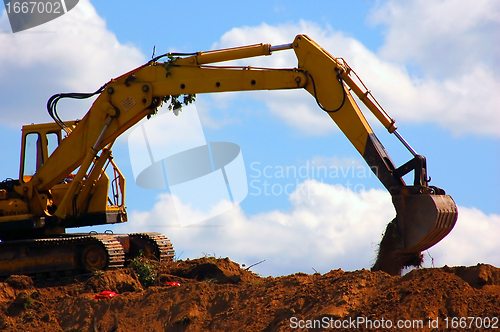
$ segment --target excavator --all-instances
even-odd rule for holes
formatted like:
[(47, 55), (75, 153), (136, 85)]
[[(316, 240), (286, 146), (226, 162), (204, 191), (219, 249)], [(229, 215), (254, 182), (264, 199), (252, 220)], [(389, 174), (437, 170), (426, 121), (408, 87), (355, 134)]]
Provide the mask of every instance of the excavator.
[[(396, 217), (388, 224), (374, 269), (397, 275), (394, 262), (404, 265), (418, 264), (422, 252), (442, 240), (454, 227), (458, 214), (454, 200), (443, 190), (429, 184), (425, 157), (417, 154), (398, 132), (394, 120), (382, 108), (356, 74), (342, 58), (335, 58), (306, 35), (297, 35), (292, 43), (280, 45), (260, 44), (194, 53), (168, 53), (153, 58), (145, 64), (109, 81), (94, 93), (63, 93), (52, 96), (48, 102), (47, 107), (54, 123), (23, 125), (19, 179), (9, 178), (0, 183), (0, 277), (16, 274), (39, 275), (77, 271), (94, 271), (123, 267), (127, 260), (142, 254), (160, 260), (171, 260), (174, 256), (173, 246), (169, 239), (158, 233), (115, 234), (111, 232), (67, 233), (67, 229), (88, 226), (122, 223), (128, 221), (125, 206), (125, 178), (113, 160), (111, 149), (114, 141), (143, 118), (152, 116), (160, 105), (168, 102), (176, 114), (181, 106), (181, 96), (186, 104), (193, 101), (195, 94), (235, 91), (297, 89), (306, 89), (315, 100), (320, 110), (326, 112), (364, 159), (390, 194), (396, 211)], [(413, 156), (409, 161), (397, 168), (376, 136), (355, 100), (354, 94), (387, 130), (396, 136)], [(217, 63), (261, 56), (270, 56), (276, 51), (293, 50), (298, 60), (297, 67), (281, 69), (244, 66), (223, 66)], [(63, 98), (82, 99), (97, 96), (90, 109), (81, 120), (62, 121), (57, 112), (56, 103)], [(402, 176), (414, 172), (412, 185), (406, 185)]]

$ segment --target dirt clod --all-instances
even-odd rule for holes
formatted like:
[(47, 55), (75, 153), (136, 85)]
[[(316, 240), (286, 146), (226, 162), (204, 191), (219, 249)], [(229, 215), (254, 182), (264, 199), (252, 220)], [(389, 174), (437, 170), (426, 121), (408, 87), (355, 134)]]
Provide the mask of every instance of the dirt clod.
[(18, 275), (13, 275), (9, 277), (4, 282), (14, 289), (18, 289), (20, 290), (33, 288), (34, 284), (32, 278), (28, 276)]

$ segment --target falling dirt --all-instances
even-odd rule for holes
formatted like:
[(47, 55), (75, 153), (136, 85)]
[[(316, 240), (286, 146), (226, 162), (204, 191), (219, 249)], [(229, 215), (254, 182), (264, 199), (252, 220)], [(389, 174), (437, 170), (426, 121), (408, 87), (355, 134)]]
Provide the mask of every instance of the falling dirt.
[(379, 246), (376, 262), (375, 263), (371, 270), (374, 271), (384, 271), (394, 276), (401, 275), (404, 268), (413, 267), (420, 267), (423, 262), (423, 255), (420, 253), (408, 254), (402, 255), (397, 252), (403, 248), (402, 237), (398, 231), (396, 219), (393, 219), (387, 226)]
[[(471, 330), (479, 323), (500, 326), (500, 269), (486, 264), (469, 267), (451, 267), (415, 269), (403, 276), (392, 276), (384, 272), (364, 270), (348, 272), (337, 269), (321, 275), (300, 273), (276, 278), (259, 276), (226, 259), (205, 258), (160, 264), (144, 260), (133, 269), (129, 268), (53, 280), (35, 281), (26, 276), (11, 276), (0, 284), (0, 329), (6, 331), (242, 331), (283, 331), (384, 330), (391, 325), (393, 330), (406, 330), (395, 325), (405, 323), (408, 331), (452, 330), (452, 323), (459, 324), (460, 318), (475, 317)], [(95, 299), (95, 295), (104, 290), (115, 291), (118, 295), (109, 299)], [(453, 330), (468, 330), (457, 325)]]

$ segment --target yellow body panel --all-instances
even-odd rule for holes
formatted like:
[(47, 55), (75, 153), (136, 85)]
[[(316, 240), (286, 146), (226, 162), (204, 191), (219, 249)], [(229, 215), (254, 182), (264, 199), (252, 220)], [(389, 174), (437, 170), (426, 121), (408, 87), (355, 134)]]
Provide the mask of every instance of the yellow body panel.
[(19, 221), (34, 218), (32, 217), (36, 217), (32, 214), (16, 214), (14, 215), (0, 216), (0, 223), (5, 222), (15, 221)]
[[(92, 189), (91, 200), (87, 212), (91, 213), (96, 212), (101, 212), (106, 211), (109, 185), (109, 179), (107, 175), (103, 173), (99, 180), (95, 184)], [(84, 210), (84, 206), (82, 203), (81, 209)]]
[(0, 216), (10, 216), (15, 215), (28, 214), (29, 212), (28, 204), (24, 201), (22, 199), (16, 198), (12, 198), (14, 199), (4, 199), (0, 200)]

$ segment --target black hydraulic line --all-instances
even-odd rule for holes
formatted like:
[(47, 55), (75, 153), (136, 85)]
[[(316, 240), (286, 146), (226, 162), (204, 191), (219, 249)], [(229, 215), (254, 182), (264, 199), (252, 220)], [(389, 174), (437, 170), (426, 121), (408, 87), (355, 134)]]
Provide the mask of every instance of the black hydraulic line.
[(66, 126), (62, 120), (59, 116), (57, 112), (57, 104), (60, 100), (64, 98), (81, 99), (86, 99), (98, 94), (102, 93), (104, 90), (106, 85), (104, 85), (96, 91), (92, 93), (62, 93), (56, 94), (50, 97), (47, 103), (47, 109), (49, 114), (60, 127), (64, 129)]
[(343, 98), (341, 103), (339, 107), (333, 110), (328, 110), (322, 106), (318, 99), (317, 94), (314, 78), (312, 76), (309, 72), (306, 72), (307, 74), (311, 79), (313, 85), (313, 89), (315, 101), (316, 101), (319, 108), (328, 113), (334, 113), (338, 111), (344, 106), (346, 98), (346, 93), (343, 80), (342, 79), (340, 73), (337, 77), (339, 81), (342, 88), (343, 94)]

